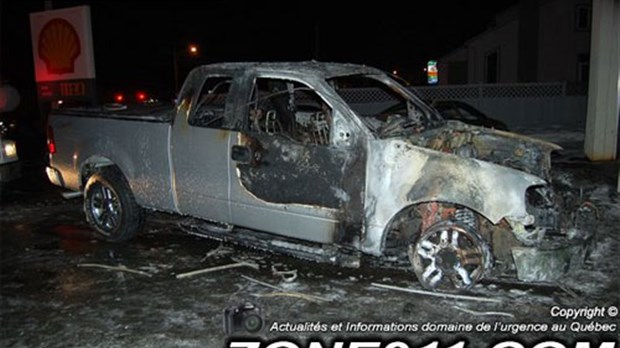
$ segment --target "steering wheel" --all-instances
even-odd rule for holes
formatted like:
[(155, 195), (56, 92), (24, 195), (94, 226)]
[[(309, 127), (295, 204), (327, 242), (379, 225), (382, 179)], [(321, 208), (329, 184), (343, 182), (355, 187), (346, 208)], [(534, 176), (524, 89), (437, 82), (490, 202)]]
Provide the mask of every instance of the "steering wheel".
[(406, 130), (413, 127), (422, 125), (420, 119), (411, 120), (407, 116), (400, 114), (392, 114), (387, 117), (386, 123), (380, 130), (380, 135), (383, 136), (393, 132), (400, 129), (402, 130)]
[(388, 122), (388, 119), (393, 115), (407, 115), (407, 105), (405, 102), (401, 102), (386, 109), (380, 112), (380, 114), (376, 117), (383, 122)]

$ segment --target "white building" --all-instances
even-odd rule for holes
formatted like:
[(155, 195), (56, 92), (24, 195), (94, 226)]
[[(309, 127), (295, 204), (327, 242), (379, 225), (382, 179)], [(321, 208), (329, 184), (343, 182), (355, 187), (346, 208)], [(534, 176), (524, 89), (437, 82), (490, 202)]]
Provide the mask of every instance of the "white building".
[(468, 40), (460, 47), (438, 59), (439, 77), (439, 84), (513, 83), (518, 82), (588, 82), (591, 16), (591, 0), (522, 0), (518, 4), (497, 15), (493, 24), (488, 30)]

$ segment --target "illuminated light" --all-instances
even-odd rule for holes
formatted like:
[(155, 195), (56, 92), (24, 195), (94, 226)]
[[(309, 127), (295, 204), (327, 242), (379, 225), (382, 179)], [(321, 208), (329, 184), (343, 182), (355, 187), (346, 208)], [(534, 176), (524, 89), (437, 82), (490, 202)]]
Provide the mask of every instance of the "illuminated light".
[(140, 91), (136, 93), (136, 100), (140, 102), (144, 102), (147, 98), (147, 96), (145, 92), (142, 92)]
[(438, 74), (437, 61), (435, 60), (429, 60), (427, 63), (427, 80), (428, 84), (437, 84), (438, 82)]
[(50, 154), (55, 154), (56, 152), (56, 146), (54, 142), (50, 142), (49, 144), (48, 142), (48, 150)]
[(56, 152), (56, 148), (53, 129), (51, 126), (48, 126), (47, 131), (47, 145), (49, 154), (55, 154)]
[(48, 150), (50, 154), (55, 154), (56, 152), (56, 147), (55, 142), (48, 142)]
[(398, 70), (394, 69), (392, 72), (393, 75), (398, 75)]
[(16, 157), (17, 155), (17, 151), (16, 146), (14, 141), (2, 141), (3, 145), (3, 151), (5, 155), (5, 157), (9, 158)]
[(120, 94), (115, 94), (114, 99), (114, 101), (118, 103), (122, 103), (124, 100), (124, 95), (119, 93)]
[(75, 69), (75, 62), (81, 53), (80, 39), (75, 29), (71, 23), (64, 19), (60, 18), (55, 18), (45, 24), (39, 35), (38, 42), (38, 55), (45, 63), (47, 72), (53, 74), (61, 74), (74, 73)]
[(61, 105), (65, 102), (62, 100), (58, 100), (57, 103), (59, 105)]
[(198, 53), (198, 46), (194, 44), (190, 44), (188, 47), (189, 51), (190, 54), (195, 55)]

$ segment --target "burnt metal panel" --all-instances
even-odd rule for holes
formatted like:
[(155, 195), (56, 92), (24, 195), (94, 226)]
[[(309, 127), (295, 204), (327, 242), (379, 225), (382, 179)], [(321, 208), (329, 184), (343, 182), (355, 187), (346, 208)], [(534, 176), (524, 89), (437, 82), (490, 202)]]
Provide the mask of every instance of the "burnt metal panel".
[(546, 180), (550, 180), (550, 152), (561, 149), (558, 145), (518, 134), (468, 125), (454, 120), (446, 123), (443, 127), (428, 131), (420, 135), (411, 136), (410, 140), (417, 145), (444, 152), (457, 154), (463, 157), (471, 157), (508, 167), (538, 176)]
[(278, 135), (255, 134), (244, 138), (246, 146), (251, 147), (256, 159), (253, 163), (245, 164), (239, 163), (237, 167), (240, 173), (240, 179), (243, 186), (256, 197), (265, 201), (273, 203), (314, 205), (331, 208), (338, 208), (349, 199), (348, 195), (342, 188), (343, 177), (346, 160), (348, 156), (346, 152), (326, 146), (298, 144)]
[(366, 207), (365, 211), (367, 228), (362, 250), (379, 255), (382, 249), (387, 226), (393, 217), (405, 207), (422, 202), (447, 202), (467, 207), (485, 217), (493, 223), (498, 223), (503, 217), (513, 217), (522, 219), (528, 216), (525, 200), (525, 191), (529, 186), (546, 184), (541, 178), (509, 168), (486, 162), (431, 150), (415, 146), (405, 140), (391, 139), (370, 142), (367, 175)]

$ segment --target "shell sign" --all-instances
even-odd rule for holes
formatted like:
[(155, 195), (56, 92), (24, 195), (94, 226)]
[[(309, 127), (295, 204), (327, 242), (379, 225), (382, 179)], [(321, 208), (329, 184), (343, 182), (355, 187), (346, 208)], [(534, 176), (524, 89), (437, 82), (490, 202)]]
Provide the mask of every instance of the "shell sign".
[(83, 97), (87, 96), (94, 85), (95, 72), (92, 35), (91, 30), (90, 9), (87, 5), (69, 8), (40, 12), (30, 14), (31, 31), (36, 80), (39, 85), (39, 96), (45, 98), (56, 98)]
[(38, 39), (38, 57), (43, 60), (49, 73), (61, 75), (75, 72), (75, 61), (81, 52), (80, 40), (73, 26), (67, 21), (61, 18), (55, 18), (45, 24), (40, 33)]

